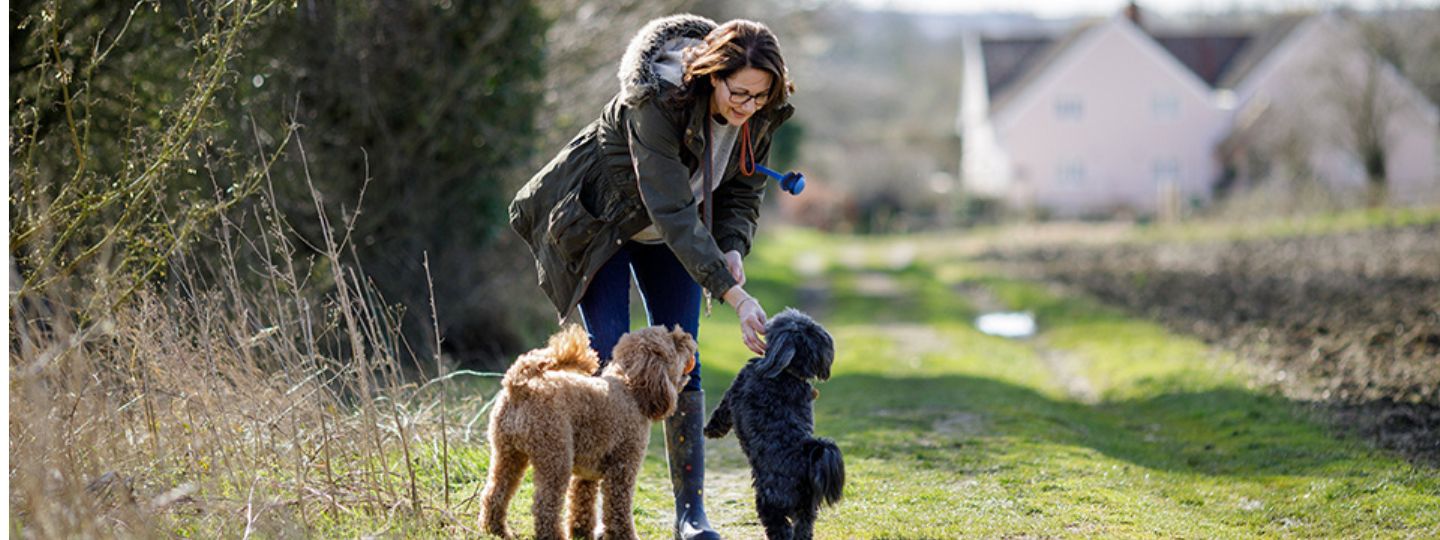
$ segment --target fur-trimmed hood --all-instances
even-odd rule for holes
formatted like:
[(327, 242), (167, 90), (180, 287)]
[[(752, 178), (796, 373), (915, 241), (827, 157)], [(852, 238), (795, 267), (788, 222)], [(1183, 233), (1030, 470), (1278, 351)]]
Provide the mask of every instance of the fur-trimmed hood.
[(625, 104), (633, 106), (657, 94), (666, 86), (678, 86), (683, 72), (682, 61), (683, 49), (700, 43), (718, 24), (707, 18), (690, 14), (679, 14), (652, 20), (636, 34), (629, 44), (619, 67), (618, 78), (621, 84), (621, 98)]

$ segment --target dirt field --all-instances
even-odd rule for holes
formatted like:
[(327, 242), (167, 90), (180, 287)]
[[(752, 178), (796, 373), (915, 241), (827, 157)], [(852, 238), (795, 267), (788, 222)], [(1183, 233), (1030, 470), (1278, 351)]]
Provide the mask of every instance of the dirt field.
[(1229, 349), (1260, 366), (1266, 380), (1292, 399), (1315, 403), (1361, 435), (1430, 463), (1440, 463), (1440, 224), (1338, 234), (1229, 242), (1131, 243), (1028, 248), (988, 252), (981, 258), (1014, 267), (1014, 271), (1080, 289), (1104, 300)]

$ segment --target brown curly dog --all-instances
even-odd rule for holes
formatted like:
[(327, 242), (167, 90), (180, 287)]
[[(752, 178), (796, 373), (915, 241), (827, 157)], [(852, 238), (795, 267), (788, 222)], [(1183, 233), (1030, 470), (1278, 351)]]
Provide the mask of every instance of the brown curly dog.
[(568, 486), (570, 534), (579, 539), (594, 536), (597, 490), (604, 488), (604, 538), (636, 538), (632, 515), (633, 490), (649, 439), (651, 421), (662, 420), (674, 411), (679, 390), (685, 386), (696, 355), (696, 342), (682, 329), (667, 330), (657, 326), (634, 331), (622, 337), (613, 350), (613, 359), (599, 376), (593, 376), (599, 363), (585, 330), (573, 325), (551, 337), (547, 347), (523, 354), (508, 370), (489, 425), (491, 456), (488, 480), (483, 492), (480, 524), (485, 532), (510, 538), (505, 522), (507, 508), (529, 464), (535, 465), (533, 513), (536, 539), (566, 538), (561, 516)]

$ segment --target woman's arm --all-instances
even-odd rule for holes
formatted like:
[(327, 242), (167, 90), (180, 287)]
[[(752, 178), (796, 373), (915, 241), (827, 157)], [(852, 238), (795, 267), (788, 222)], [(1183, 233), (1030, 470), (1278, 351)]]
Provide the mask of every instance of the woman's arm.
[(646, 210), (667, 244), (694, 280), (718, 299), (738, 284), (726, 266), (722, 253), (713, 236), (700, 219), (697, 202), (689, 185), (690, 171), (680, 160), (681, 139), (675, 124), (653, 98), (631, 109), (628, 120), (630, 153), (637, 174), (639, 191)]
[[(757, 170), (752, 174), (737, 174), (736, 178), (720, 184), (715, 193), (715, 237), (722, 252), (737, 251), (743, 256), (748, 255), (756, 232), (760, 209), (767, 186), (768, 178)], [(793, 106), (786, 104), (769, 113), (770, 121), (761, 128), (762, 133), (751, 133), (757, 137), (754, 158), (756, 164), (767, 164), (775, 133), (794, 113)]]
[[(738, 252), (743, 256), (748, 255), (756, 232), (760, 209), (767, 184), (767, 177), (757, 171), (752, 175), (739, 174), (734, 179), (722, 183), (714, 193), (715, 201), (715, 238), (720, 249), (725, 252), (734, 251)], [(766, 163), (770, 149), (770, 137), (765, 137), (756, 145), (756, 163), (762, 164)]]

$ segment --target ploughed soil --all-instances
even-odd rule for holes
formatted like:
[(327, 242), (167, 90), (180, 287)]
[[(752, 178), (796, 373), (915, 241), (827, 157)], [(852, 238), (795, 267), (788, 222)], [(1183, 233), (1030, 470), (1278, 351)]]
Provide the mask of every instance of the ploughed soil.
[(1013, 271), (1085, 291), (1108, 303), (1158, 320), (1172, 329), (1195, 335), (1228, 349), (1260, 367), (1263, 379), (1292, 399), (1315, 404), (1348, 429), (1383, 446), (1402, 451), (1416, 461), (1440, 466), (1440, 223), (1335, 234), (1251, 240), (1162, 243), (1137, 242), (1021, 248), (988, 252), (980, 258), (1013, 267)]

